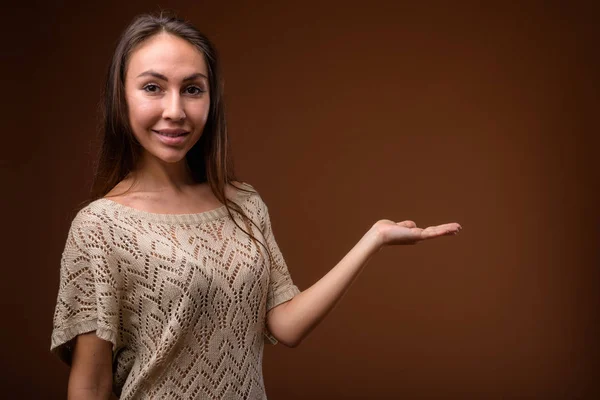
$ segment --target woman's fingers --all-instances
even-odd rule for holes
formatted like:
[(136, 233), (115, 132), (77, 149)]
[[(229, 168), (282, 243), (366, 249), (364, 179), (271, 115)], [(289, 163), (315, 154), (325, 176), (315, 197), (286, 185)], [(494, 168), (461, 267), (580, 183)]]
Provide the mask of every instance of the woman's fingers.
[(416, 226), (415, 222), (410, 220), (404, 220), (406, 221), (398, 222), (397, 225), (402, 226), (408, 228), (415, 228)]
[(462, 228), (459, 224), (455, 223), (449, 223), (441, 225), (429, 227), (423, 230), (422, 235), (424, 238), (428, 238), (445, 235), (457, 234)]

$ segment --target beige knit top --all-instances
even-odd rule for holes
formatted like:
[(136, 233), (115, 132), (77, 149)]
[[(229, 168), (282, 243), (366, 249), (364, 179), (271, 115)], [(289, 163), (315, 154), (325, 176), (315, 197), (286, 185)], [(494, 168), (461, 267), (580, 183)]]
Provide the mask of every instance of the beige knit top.
[[(233, 199), (264, 232), (264, 237), (253, 226), (253, 235), (270, 249), (274, 261), (272, 265), (264, 248), (235, 226), (225, 207), (197, 214), (157, 214), (134, 209), (104, 198), (91, 203), (77, 214), (72, 223), (61, 260), (60, 281), (50, 349), (70, 365), (72, 339), (79, 334), (96, 330), (97, 336), (113, 343), (113, 390), (123, 399), (266, 399), (262, 371), (262, 356), (265, 339), (276, 342), (266, 329), (265, 318), (268, 310), (294, 297), (299, 291), (292, 281), (285, 262), (273, 235), (267, 207), (253, 187), (244, 183), (242, 187), (255, 191), (250, 194), (239, 190)], [(231, 211), (239, 225), (248, 230), (237, 213)]]

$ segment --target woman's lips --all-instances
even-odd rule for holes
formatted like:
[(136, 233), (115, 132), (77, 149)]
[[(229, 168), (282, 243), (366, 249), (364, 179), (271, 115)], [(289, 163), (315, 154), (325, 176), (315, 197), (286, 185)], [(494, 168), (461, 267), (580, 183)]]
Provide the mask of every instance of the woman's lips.
[(177, 145), (181, 144), (185, 141), (187, 136), (189, 135), (189, 131), (179, 130), (151, 130), (156, 134), (158, 138), (163, 144), (170, 145)]

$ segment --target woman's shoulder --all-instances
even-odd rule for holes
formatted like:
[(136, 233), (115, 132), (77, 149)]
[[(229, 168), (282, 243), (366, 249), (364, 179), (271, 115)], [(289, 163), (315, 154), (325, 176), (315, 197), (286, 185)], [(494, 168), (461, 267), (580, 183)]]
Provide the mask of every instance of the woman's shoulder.
[(226, 187), (226, 195), (228, 190), (230, 195), (234, 196), (242, 194), (258, 194), (257, 190), (250, 184), (246, 182), (238, 181), (230, 181)]
[(247, 182), (242, 182), (234, 181), (229, 183), (234, 189), (236, 198), (242, 198), (249, 199), (257, 203), (263, 203), (263, 200), (259, 191), (255, 186)]
[(67, 236), (66, 250), (76, 248), (82, 249), (85, 248), (89, 250), (103, 248), (104, 239), (110, 234), (110, 224), (107, 218), (107, 213), (103, 212), (103, 207), (102, 202), (97, 200), (90, 202), (82, 208), (77, 211), (70, 224)]
[(101, 198), (88, 202), (84, 207), (83, 207), (77, 211), (71, 223), (71, 227), (74, 228), (88, 226), (95, 226), (97, 227), (106, 224), (105, 211), (107, 207), (106, 199)]
[(244, 190), (238, 190), (238, 197), (241, 201), (240, 204), (244, 210), (257, 218), (263, 226), (265, 218), (268, 216), (268, 207), (261, 195), (254, 185), (252, 185), (246, 182), (231, 182)]

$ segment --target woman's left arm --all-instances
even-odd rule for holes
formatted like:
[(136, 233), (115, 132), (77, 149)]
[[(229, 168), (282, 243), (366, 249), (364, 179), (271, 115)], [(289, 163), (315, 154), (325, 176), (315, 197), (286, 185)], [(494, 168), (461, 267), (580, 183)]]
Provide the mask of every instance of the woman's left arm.
[(403, 221), (398, 223), (388, 220), (379, 220), (370, 229), (340, 262), (312, 286), (298, 294), (289, 301), (281, 304), (270, 310), (267, 315), (267, 326), (271, 334), (281, 343), (290, 347), (296, 347), (324, 318), (336, 305), (368, 262), (373, 255), (386, 245), (403, 244), (415, 244), (420, 241), (446, 235), (456, 234), (462, 228), (458, 223), (452, 223), (431, 227), (425, 229), (417, 228), (413, 221)]

